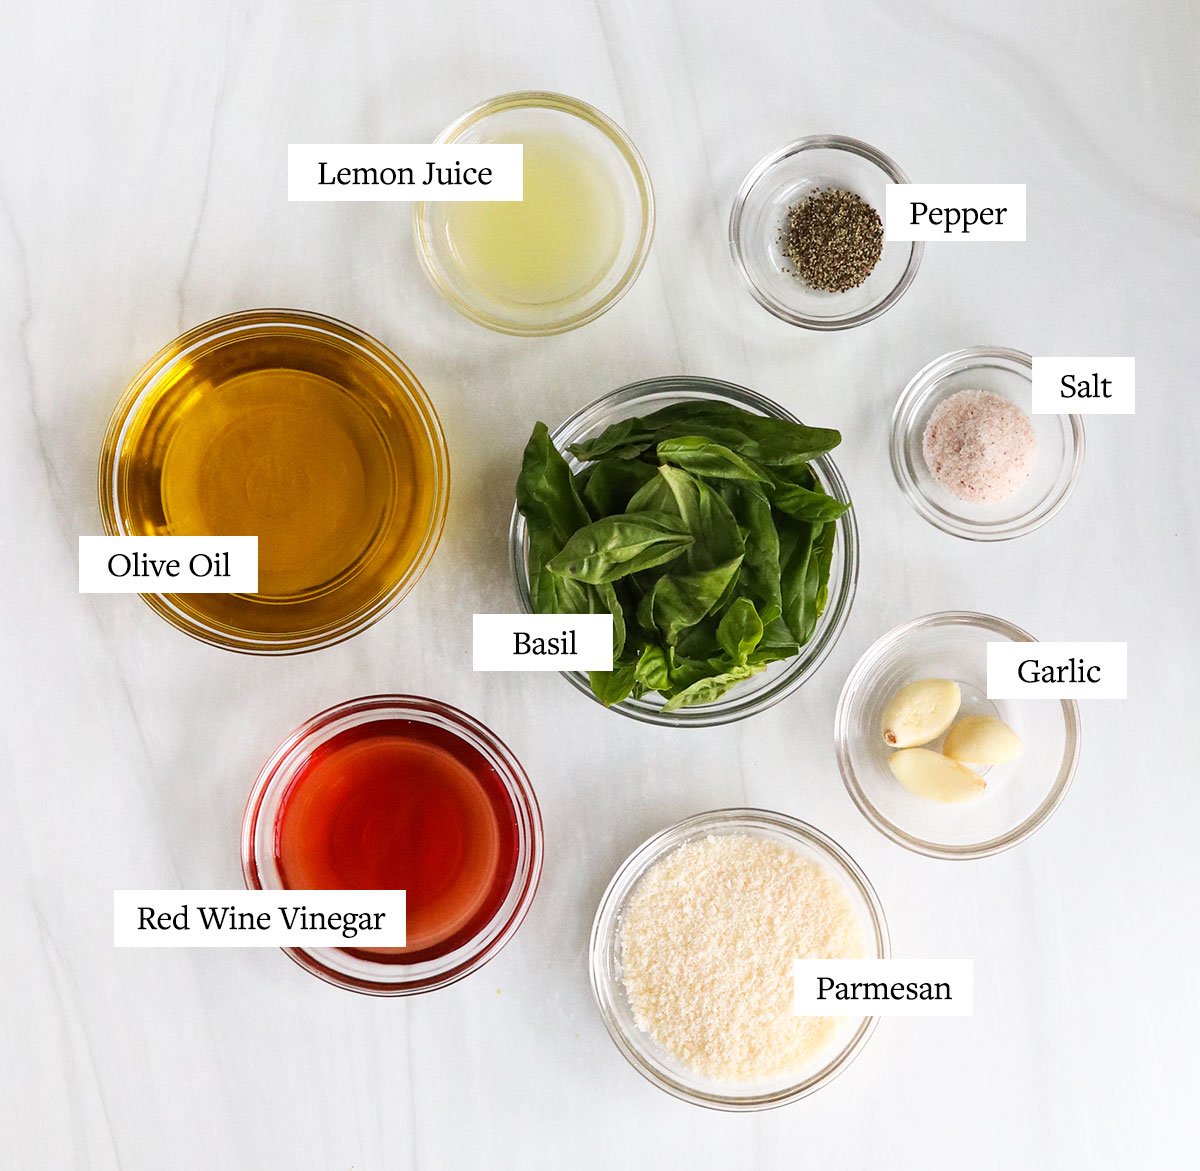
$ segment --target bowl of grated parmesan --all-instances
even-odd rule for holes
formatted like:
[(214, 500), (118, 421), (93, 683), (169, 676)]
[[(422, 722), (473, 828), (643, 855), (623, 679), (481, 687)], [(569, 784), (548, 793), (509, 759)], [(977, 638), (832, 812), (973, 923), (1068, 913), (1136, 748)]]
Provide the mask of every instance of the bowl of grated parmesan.
[(661, 1089), (687, 1102), (728, 1111), (763, 1110), (806, 1097), (845, 1069), (864, 1046), (876, 1023), (873, 1017), (806, 1017), (793, 1013), (792, 963), (798, 959), (887, 958), (891, 946), (882, 907), (866, 875), (838, 844), (808, 824), (782, 814), (756, 809), (725, 809), (691, 817), (647, 839), (618, 869), (601, 901), (591, 932), (590, 981), (603, 1021), (617, 1047), (638, 1072)]

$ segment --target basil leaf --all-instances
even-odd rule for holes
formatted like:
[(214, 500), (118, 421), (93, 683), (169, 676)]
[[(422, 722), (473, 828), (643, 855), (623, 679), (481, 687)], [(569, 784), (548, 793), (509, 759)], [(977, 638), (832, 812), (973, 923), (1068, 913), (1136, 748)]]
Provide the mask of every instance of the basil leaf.
[(565, 460), (553, 445), (546, 425), (538, 421), (526, 446), (516, 488), (518, 510), (525, 517), (529, 542), (528, 557), (531, 601), (537, 613), (588, 613), (593, 609), (585, 591), (577, 587), (565, 586), (546, 570), (546, 565), (562, 548), (578, 528), (588, 523), (588, 515), (576, 491), (571, 472)]
[(680, 515), (674, 496), (666, 479), (662, 475), (661, 467), (631, 498), (625, 510), (628, 513), (649, 511), (674, 513)]
[(797, 521), (785, 516), (779, 522), (781, 578), (782, 619), (794, 640), (801, 645), (806, 641), (806, 591), (808, 579), (808, 566), (814, 538), (814, 526), (807, 522)]
[(667, 656), (662, 647), (655, 645), (648, 645), (636, 663), (635, 677), (638, 683), (648, 691), (667, 691), (670, 686), (670, 676)]
[(813, 490), (794, 484), (783, 484), (770, 491), (770, 502), (775, 508), (799, 520), (822, 523), (838, 519), (848, 510), (849, 506), (822, 492)]
[(551, 572), (567, 578), (594, 584), (613, 581), (639, 571), (671, 561), (685, 553), (695, 541), (683, 521), (666, 513), (642, 512), (608, 517), (587, 525), (576, 532), (546, 567)]
[(683, 631), (694, 626), (715, 609), (738, 571), (742, 560), (739, 556), (719, 566), (691, 573), (668, 573), (659, 578), (652, 590), (641, 599), (637, 614), (639, 625), (649, 633), (659, 633), (668, 646), (674, 645)]
[[(742, 530), (745, 552), (740, 581), (746, 593), (756, 601), (764, 614), (771, 610), (777, 618), (781, 608), (779, 539), (769, 502), (765, 493), (759, 485), (751, 483), (724, 485), (724, 494)], [(764, 626), (771, 621), (764, 617)]]
[(635, 677), (636, 663), (629, 660), (614, 664), (614, 670), (605, 672), (589, 672), (589, 680), (593, 693), (607, 707), (626, 699), (633, 690)]
[(762, 621), (752, 601), (742, 596), (733, 601), (718, 625), (716, 636), (721, 647), (736, 664), (745, 664), (749, 655), (758, 645), (762, 638), (764, 630)]
[(703, 436), (685, 436), (662, 441), (657, 446), (657, 455), (661, 461), (674, 465), (695, 475), (723, 479), (757, 481), (767, 484), (772, 482), (769, 474), (761, 467), (727, 447)]
[(663, 711), (672, 711), (685, 706), (696, 706), (713, 702), (720, 698), (732, 688), (765, 668), (758, 665), (747, 664), (736, 666), (695, 682), (672, 695), (664, 706)]
[(680, 469), (662, 466), (658, 472), (670, 489), (681, 517), (696, 538), (688, 551), (689, 566), (694, 570), (709, 569), (744, 555), (745, 543), (736, 520), (725, 501), (703, 481)]
[(641, 462), (611, 458), (606, 458), (591, 465), (586, 469), (587, 479), (582, 491), (582, 497), (592, 519), (596, 520), (628, 510), (631, 500), (642, 486), (655, 478), (657, 471), (655, 467)]
[(643, 418), (627, 419), (611, 426), (594, 438), (571, 446), (570, 451), (579, 459), (589, 461), (608, 455), (636, 459), (650, 447), (667, 439), (694, 436), (707, 438), (736, 452), (745, 458), (771, 468), (796, 468), (837, 446), (841, 440), (840, 432), (830, 429), (809, 427), (795, 422), (754, 415), (732, 404), (716, 401), (697, 402), (692, 401), (671, 405)]

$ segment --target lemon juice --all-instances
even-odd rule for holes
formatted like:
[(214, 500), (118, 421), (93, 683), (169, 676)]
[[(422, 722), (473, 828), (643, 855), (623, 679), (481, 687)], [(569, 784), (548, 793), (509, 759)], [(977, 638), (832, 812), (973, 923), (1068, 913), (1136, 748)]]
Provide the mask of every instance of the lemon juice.
[(491, 299), (523, 306), (547, 305), (585, 296), (604, 279), (619, 254), (621, 242), (620, 196), (611, 175), (583, 143), (565, 134), (539, 133), (503, 140), (523, 143), (523, 200), (507, 202), (462, 202), (445, 204), (445, 234), (463, 279)]

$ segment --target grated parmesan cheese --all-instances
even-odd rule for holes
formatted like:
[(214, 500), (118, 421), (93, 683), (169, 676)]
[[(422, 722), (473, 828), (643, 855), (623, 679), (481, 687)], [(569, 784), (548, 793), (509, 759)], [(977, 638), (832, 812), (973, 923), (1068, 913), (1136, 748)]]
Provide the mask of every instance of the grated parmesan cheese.
[(831, 1044), (840, 1024), (835, 1018), (800, 1017), (793, 1014), (792, 960), (808, 958), (858, 958), (865, 954), (859, 918), (841, 882), (824, 865), (795, 848), (763, 836), (733, 833), (688, 841), (656, 862), (643, 877), (628, 900), (620, 932), (620, 958), (624, 988), (637, 1025), (698, 1075), (725, 1082), (759, 1081), (798, 1072)]

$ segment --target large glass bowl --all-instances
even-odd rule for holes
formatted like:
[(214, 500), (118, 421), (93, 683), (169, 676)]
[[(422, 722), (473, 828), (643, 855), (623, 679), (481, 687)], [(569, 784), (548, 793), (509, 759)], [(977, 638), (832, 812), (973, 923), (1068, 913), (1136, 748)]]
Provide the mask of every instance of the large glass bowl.
[(334, 948), (285, 948), (285, 953), (304, 969), (335, 986), (367, 994), (390, 996), (422, 993), (457, 982), (486, 963), (512, 938), (527, 914), (539, 883), (543, 854), (542, 820), (536, 797), (523, 768), (504, 743), (479, 721), (455, 708), (435, 700), (409, 695), (379, 695), (344, 702), (313, 717), (287, 737), (261, 770), (249, 798), (243, 820), (241, 846), (243, 876), (248, 889), (284, 890), (285, 886), (275, 852), (279, 822), (292, 780), (315, 753), (342, 733), (374, 722), (427, 724), (461, 739), (473, 754), (483, 759), (503, 784), (511, 804), (518, 851), (516, 867), (507, 895), (490, 920), (470, 939), (438, 958), (411, 963), (382, 962), (366, 953)]
[(468, 318), (499, 332), (524, 336), (550, 335), (567, 331), (591, 321), (611, 308), (632, 286), (644, 266), (654, 234), (655, 210), (652, 184), (640, 154), (625, 132), (603, 113), (578, 99), (552, 92), (524, 91), (498, 96), (465, 112), (437, 137), (436, 144), (520, 143), (524, 135), (548, 133), (569, 138), (609, 179), (617, 202), (618, 238), (605, 270), (588, 286), (560, 299), (521, 302), (501, 297), (476, 283), (459, 259), (449, 228), (446, 203), (420, 202), (413, 204), (413, 228), (418, 257), (426, 276), (453, 308)]
[[(796, 691), (820, 666), (834, 646), (848, 618), (857, 583), (858, 561), (858, 529), (852, 508), (838, 521), (826, 606), (810, 639), (795, 657), (774, 664), (734, 688), (714, 703), (664, 712), (665, 699), (656, 692), (612, 705), (611, 710), (644, 722), (673, 727), (701, 727), (730, 723), (765, 710)], [(640, 381), (611, 392), (575, 413), (552, 432), (551, 439), (575, 472), (584, 465), (566, 450), (569, 445), (596, 434), (615, 422), (685, 401), (726, 401), (754, 414), (799, 422), (789, 411), (758, 393), (723, 381), (695, 376), (673, 376)], [(528, 539), (525, 519), (514, 506), (510, 529), (510, 562), (522, 611), (532, 613), (527, 557)], [(847, 487), (830, 455), (822, 455), (809, 464), (824, 491), (844, 503), (851, 502)], [(572, 685), (595, 700), (586, 673), (563, 672)]]
[[(111, 536), (210, 535), (176, 528), (165, 503), (152, 526), (134, 505), (135, 486), (161, 479), (163, 467), (142, 450), (155, 435), (169, 436), (197, 398), (225, 393), (225, 409), (255, 413), (255, 405), (245, 386), (259, 372), (297, 371), (300, 377), (322, 385), (329, 396), (367, 422), (371, 451), (354, 453), (386, 465), (388, 489), (379, 522), (361, 546), (352, 548), (320, 584), (296, 593), (233, 594), (219, 608), (206, 604), (206, 595), (151, 593), (142, 598), (175, 628), (211, 645), (250, 654), (279, 655), (319, 649), (346, 640), (380, 619), (400, 601), (425, 570), (440, 540), (449, 501), (449, 460), (442, 428), (427, 394), (407, 366), (380, 342), (353, 326), (315, 313), (295, 310), (267, 309), (234, 313), (196, 326), (164, 347), (137, 373), (115, 408), (104, 439), (99, 464), (100, 510), (105, 533)], [(194, 447), (183, 439), (176, 439), (172, 451)], [(419, 497), (410, 490), (414, 476), (423, 484)], [(220, 369), (219, 381), (205, 369)]]
[[(846, 680), (835, 715), (835, 748), (848, 793), (863, 814), (880, 832), (911, 851), (932, 857), (961, 860), (988, 856), (1012, 847), (1034, 833), (1059, 806), (1073, 778), (1081, 746), (1078, 705), (1071, 699), (988, 699), (986, 692), (986, 654), (988, 642), (1036, 643), (1029, 634), (1002, 619), (971, 612), (943, 612), (915, 619), (885, 634), (865, 652)], [(987, 792), (975, 801), (943, 805), (911, 794), (892, 774), (880, 726), (885, 706), (902, 686), (922, 678), (945, 678), (958, 682), (963, 700), (960, 715), (995, 716), (1010, 726), (1023, 740), (1023, 755), (1009, 763), (979, 770), (987, 783)], [(927, 747), (938, 750), (940, 739)]]
[(690, 840), (725, 834), (758, 835), (797, 850), (817, 861), (839, 881), (859, 920), (866, 958), (886, 959), (890, 954), (890, 939), (882, 907), (872, 885), (854, 860), (833, 840), (806, 823), (782, 814), (757, 809), (733, 808), (696, 815), (658, 833), (635, 850), (618, 869), (603, 896), (594, 921), (590, 945), (590, 978), (594, 996), (610, 1037), (636, 1070), (659, 1088), (687, 1102), (725, 1111), (756, 1111), (783, 1105), (815, 1092), (847, 1068), (868, 1041), (878, 1018), (845, 1018), (832, 1044), (806, 1068), (769, 1082), (746, 1085), (723, 1084), (697, 1075), (637, 1026), (621, 977), (620, 935), (626, 907), (644, 874), (660, 859)]

